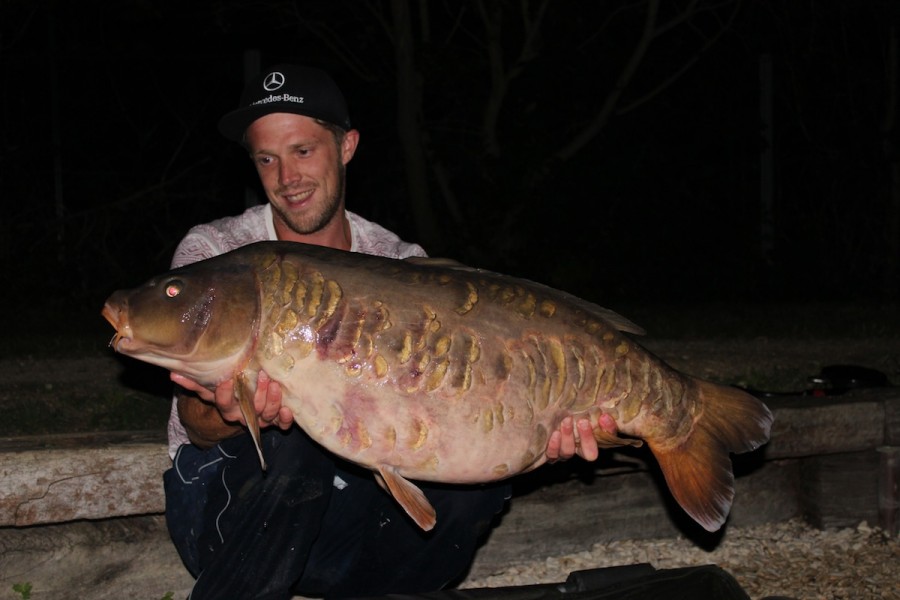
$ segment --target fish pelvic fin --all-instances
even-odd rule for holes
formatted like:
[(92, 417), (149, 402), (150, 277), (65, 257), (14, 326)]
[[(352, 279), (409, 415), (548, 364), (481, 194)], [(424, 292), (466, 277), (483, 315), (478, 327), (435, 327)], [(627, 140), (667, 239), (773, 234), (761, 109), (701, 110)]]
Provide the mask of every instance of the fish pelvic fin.
[(423, 531), (429, 531), (436, 525), (436, 512), (420, 488), (400, 475), (391, 467), (379, 467), (376, 476), (391, 495), (401, 506), (404, 510), (416, 523)]
[(725, 522), (732, 506), (734, 494), (734, 477), (729, 453), (742, 453), (754, 450), (768, 441), (773, 419), (771, 411), (755, 397), (738, 389), (699, 380), (693, 380), (701, 408), (690, 432), (680, 443), (673, 444), (668, 440), (647, 441), (662, 470), (669, 489), (680, 506), (707, 531), (717, 531)]
[(242, 415), (247, 425), (248, 430), (253, 440), (260, 462), (263, 471), (267, 471), (267, 465), (262, 452), (260, 429), (257, 415), (252, 405), (254, 392), (254, 387), (250, 386), (248, 382), (245, 374), (242, 372), (237, 375), (234, 390), (235, 397), (238, 402)]

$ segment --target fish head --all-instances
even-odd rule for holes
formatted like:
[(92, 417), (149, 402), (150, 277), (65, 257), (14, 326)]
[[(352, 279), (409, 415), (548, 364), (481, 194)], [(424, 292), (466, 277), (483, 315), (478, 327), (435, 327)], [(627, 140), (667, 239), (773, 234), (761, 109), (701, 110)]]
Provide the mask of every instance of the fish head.
[(230, 377), (245, 364), (254, 349), (260, 313), (260, 291), (253, 269), (244, 265), (231, 265), (220, 260), (209, 259), (152, 278), (140, 287), (114, 292), (106, 301), (102, 314), (116, 330), (110, 345), (118, 352), (187, 376), (204, 385), (214, 385)]

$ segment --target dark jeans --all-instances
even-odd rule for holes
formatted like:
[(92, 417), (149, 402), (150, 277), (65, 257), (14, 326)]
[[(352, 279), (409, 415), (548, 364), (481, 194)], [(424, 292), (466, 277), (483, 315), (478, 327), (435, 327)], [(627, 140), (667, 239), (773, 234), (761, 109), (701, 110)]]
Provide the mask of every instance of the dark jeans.
[[(371, 473), (334, 458), (295, 427), (288, 432), (268, 428), (261, 436), (269, 471), (262, 472), (250, 435), (236, 436), (205, 452), (192, 445), (182, 446), (171, 469), (165, 473), (166, 517), (171, 537), (188, 570), (197, 578), (190, 600), (213, 598), (284, 599), (293, 595), (339, 597), (434, 591), (464, 576), (495, 515), (502, 510), (511, 492), (506, 484), (460, 487), (421, 485), (437, 513), (437, 524), (431, 532), (422, 532), (393, 499), (376, 484)], [(342, 490), (334, 487), (335, 475), (348, 484)]]

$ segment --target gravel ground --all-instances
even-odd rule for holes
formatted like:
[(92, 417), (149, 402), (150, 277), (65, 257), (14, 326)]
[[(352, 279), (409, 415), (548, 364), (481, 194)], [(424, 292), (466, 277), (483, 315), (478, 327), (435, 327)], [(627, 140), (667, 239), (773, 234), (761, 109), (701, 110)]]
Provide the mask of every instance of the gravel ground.
[(822, 531), (811, 527), (799, 519), (787, 522), (740, 529), (729, 529), (721, 544), (714, 551), (706, 551), (682, 538), (633, 541), (619, 541), (594, 545), (590, 551), (527, 562), (509, 568), (503, 572), (475, 580), (468, 580), (461, 588), (494, 587), (564, 582), (571, 571), (647, 562), (659, 569), (715, 564), (732, 574), (753, 600), (771, 596), (785, 596), (802, 600), (841, 600), (900, 599), (900, 538), (886, 536), (883, 531), (863, 523), (853, 529)]

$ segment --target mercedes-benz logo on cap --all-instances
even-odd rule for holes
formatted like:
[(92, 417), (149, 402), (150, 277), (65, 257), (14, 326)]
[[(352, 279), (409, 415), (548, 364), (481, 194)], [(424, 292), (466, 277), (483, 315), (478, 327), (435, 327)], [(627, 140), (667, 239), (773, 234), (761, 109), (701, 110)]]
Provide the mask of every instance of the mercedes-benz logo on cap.
[(264, 78), (263, 86), (266, 91), (274, 91), (278, 89), (283, 86), (285, 79), (284, 75), (280, 72), (275, 71), (269, 74)]

